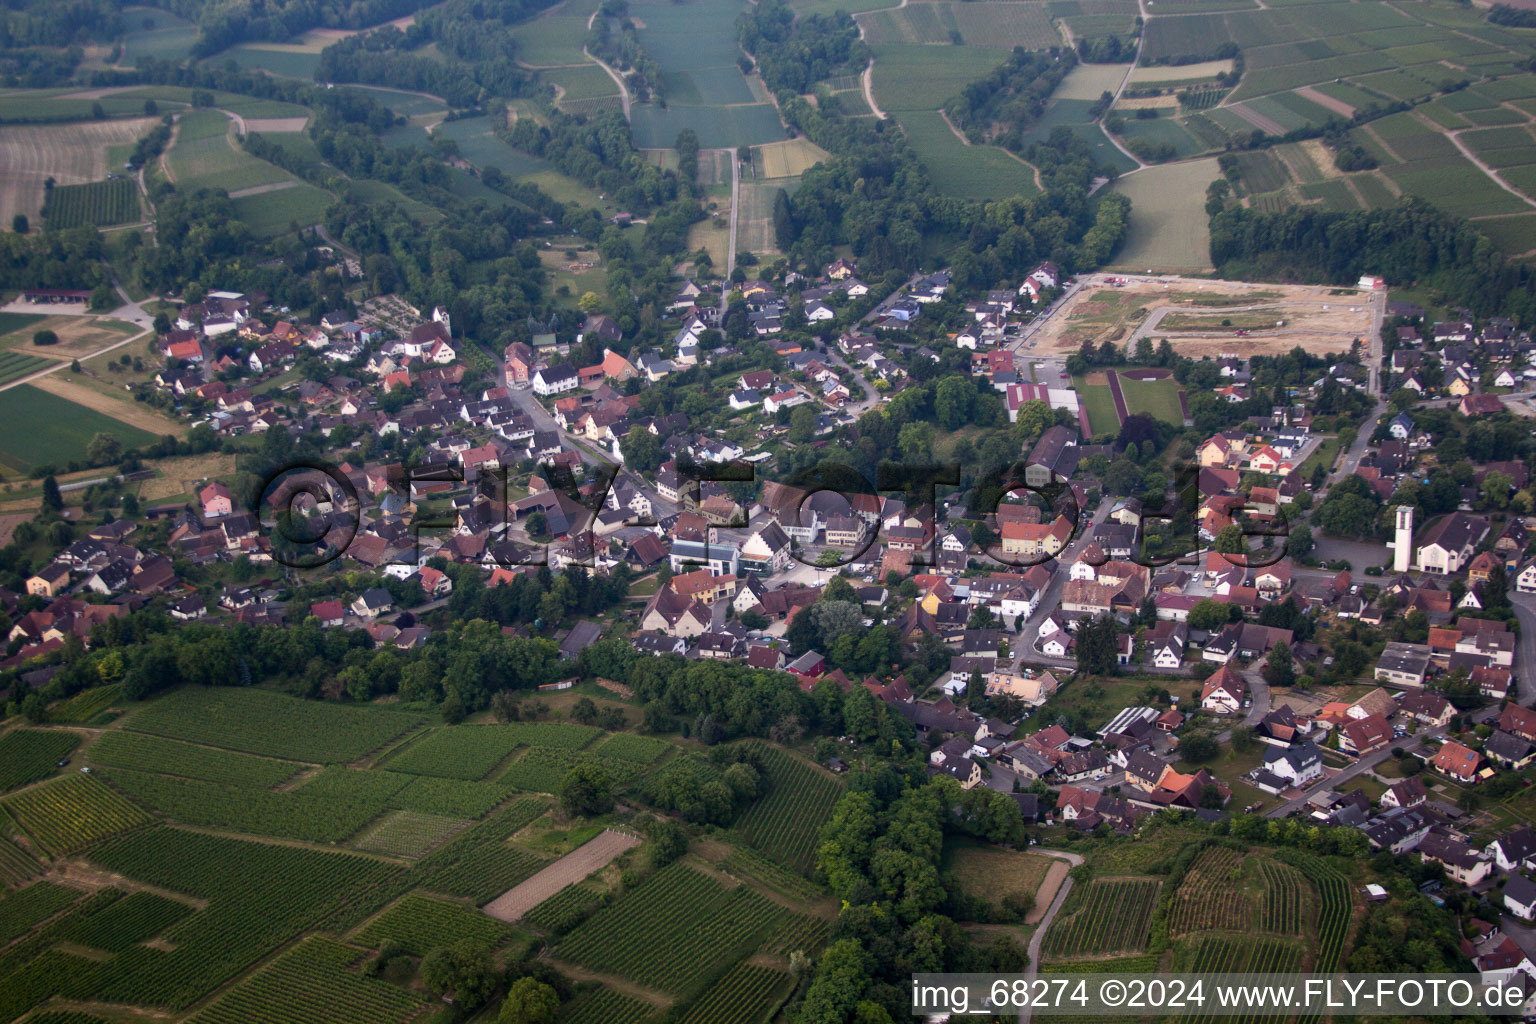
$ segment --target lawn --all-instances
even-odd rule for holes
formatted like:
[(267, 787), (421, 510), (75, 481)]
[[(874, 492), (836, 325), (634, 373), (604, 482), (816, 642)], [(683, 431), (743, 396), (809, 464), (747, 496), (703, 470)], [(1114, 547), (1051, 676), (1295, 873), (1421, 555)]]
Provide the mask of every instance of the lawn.
[(1159, 420), (1181, 427), (1185, 418), (1178, 399), (1179, 385), (1173, 377), (1152, 381), (1137, 381), (1120, 374), (1120, 382), (1128, 410), (1131, 414), (1146, 413)]
[(948, 845), (945, 869), (955, 874), (963, 891), (974, 898), (984, 900), (996, 906), (1007, 896), (1035, 896), (1051, 862), (1049, 857), (988, 846), (959, 842)]
[(158, 440), (155, 436), (97, 411), (40, 390), (28, 384), (9, 389), (0, 405), (0, 461), (24, 471), (47, 465), (64, 466), (71, 462), (84, 460), (87, 446), (97, 433), (112, 434), (128, 449), (144, 446)]
[(1094, 434), (1118, 433), (1120, 425), (1112, 394), (1107, 385), (1088, 385), (1084, 383), (1083, 377), (1073, 377), (1073, 384), (1088, 415), (1090, 428)]

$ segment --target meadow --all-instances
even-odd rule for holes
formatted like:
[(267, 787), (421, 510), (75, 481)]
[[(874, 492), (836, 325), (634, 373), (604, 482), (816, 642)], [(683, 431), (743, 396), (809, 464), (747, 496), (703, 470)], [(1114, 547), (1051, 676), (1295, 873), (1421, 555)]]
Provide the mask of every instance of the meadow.
[[(0, 462), (25, 471), (47, 465), (61, 466), (84, 458), (88, 444), (98, 432), (114, 435), (127, 449), (145, 446), (157, 440), (155, 436), (102, 413), (43, 391), (29, 384), (8, 388), (0, 409)], [(38, 429), (45, 423), (48, 429)]]
[(924, 167), (943, 192), (965, 199), (997, 200), (1013, 196), (1030, 196), (1038, 194), (1034, 168), (1000, 147), (984, 145), (972, 145), (954, 133), (938, 110), (907, 110), (897, 114), (908, 140)]
[(234, 208), (237, 216), (259, 237), (273, 237), (288, 233), (294, 225), (304, 228), (321, 222), (324, 212), (335, 199), (330, 193), (306, 182), (296, 182), (291, 186), (272, 191), (233, 196)]
[(290, 180), (291, 176), (280, 168), (251, 156), (238, 148), (230, 136), (232, 129), (229, 119), (219, 111), (199, 110), (183, 114), (178, 121), (176, 140), (167, 155), (171, 172), (181, 188), (207, 187), (230, 192)]
[(1217, 178), (1219, 171), (1215, 158), (1149, 167), (1122, 177), (1111, 186), (1131, 199), (1133, 213), (1128, 237), (1115, 259), (1115, 266), (1128, 270), (1164, 269), (1208, 270), (1210, 266), (1208, 221), (1204, 208), (1206, 185)]
[(189, 52), (198, 32), (195, 24), (168, 11), (152, 7), (124, 7), (123, 20), (128, 30), (125, 34), (120, 64), (131, 67), (140, 56), (174, 60), (184, 58)]

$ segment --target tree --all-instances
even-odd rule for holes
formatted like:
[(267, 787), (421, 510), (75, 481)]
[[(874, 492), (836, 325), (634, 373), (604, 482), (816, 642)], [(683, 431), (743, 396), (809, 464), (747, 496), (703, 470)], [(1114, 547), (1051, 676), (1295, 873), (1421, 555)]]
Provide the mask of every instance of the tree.
[(1288, 644), (1278, 643), (1269, 650), (1262, 676), (1270, 686), (1285, 687), (1293, 685), (1295, 678), (1293, 659)]
[(463, 1009), (471, 1010), (485, 1003), (496, 989), (498, 978), (493, 958), (489, 948), (470, 940), (463, 940), (450, 946), (433, 949), (422, 958), (420, 973), (423, 982), (429, 990), (439, 995), (453, 994), (456, 1004)]
[(111, 465), (121, 460), (123, 448), (121, 443), (112, 433), (102, 432), (97, 432), (89, 442), (86, 452), (88, 461), (95, 465)]
[(1204, 598), (1197, 602), (1188, 612), (1187, 621), (1190, 628), (1199, 630), (1212, 631), (1219, 629), (1229, 621), (1229, 610), (1226, 604), (1210, 598)]
[(29, 233), (30, 227), (28, 217), (24, 214), (18, 213), (13, 216), (12, 230), (18, 234), (25, 234)]
[(1113, 617), (1099, 616), (1079, 627), (1075, 640), (1076, 661), (1078, 670), (1086, 674), (1113, 674), (1117, 663), (1117, 630)]
[(60, 489), (54, 476), (50, 474), (44, 478), (42, 485), (42, 497), (41, 501), (43, 510), (57, 512), (63, 510), (63, 501)]
[(591, 315), (597, 313), (602, 307), (602, 297), (593, 291), (586, 291), (578, 300), (578, 307), (584, 314)]
[(1197, 733), (1186, 738), (1180, 745), (1180, 753), (1184, 760), (1194, 763), (1203, 763), (1213, 760), (1220, 752), (1219, 745), (1215, 739), (1207, 733)]
[(976, 395), (975, 386), (965, 378), (958, 375), (952, 375), (939, 381), (934, 391), (934, 409), (939, 425), (947, 431), (957, 430), (968, 422)]
[(1286, 544), (1287, 553), (1294, 559), (1304, 559), (1310, 554), (1314, 547), (1314, 539), (1310, 527), (1303, 525), (1290, 531)]
[(497, 1018), (497, 1024), (552, 1024), (559, 1007), (559, 997), (553, 987), (530, 976), (519, 979), (510, 986)]
[(1247, 550), (1242, 529), (1235, 523), (1230, 523), (1219, 531), (1213, 541), (1213, 548), (1216, 552), (1224, 554), (1245, 554)]
[(490, 709), (497, 721), (505, 723), (519, 720), (521, 699), (517, 692), (510, 690), (501, 690), (492, 695)]
[(538, 538), (548, 535), (548, 521), (546, 515), (541, 511), (536, 511), (529, 514), (525, 522), (525, 529), (530, 537)]
[(51, 346), (57, 344), (59, 339), (55, 331), (44, 329), (34, 332), (32, 339), (34, 346)]
[(1496, 614), (1508, 614), (1511, 609), (1511, 604), (1508, 594), (1508, 584), (1507, 571), (1501, 560), (1491, 568), (1487, 579), (1478, 592), (1485, 611)]
[(590, 697), (582, 696), (574, 704), (571, 713), (571, 718), (582, 725), (590, 724), (598, 717), (598, 708)]
[(589, 816), (606, 813), (612, 808), (613, 800), (611, 782), (606, 772), (599, 766), (588, 762), (577, 765), (568, 772), (562, 782), (559, 797), (562, 807), (572, 815)]
[(1133, 462), (1125, 458), (1121, 458), (1112, 463), (1105, 472), (1103, 479), (1104, 487), (1108, 493), (1121, 497), (1131, 496), (1142, 489), (1144, 478), (1142, 470)]
[(686, 853), (689, 845), (688, 833), (676, 821), (664, 820), (655, 824), (650, 833), (650, 857), (652, 866), (658, 868), (671, 863)]
[(640, 473), (654, 473), (659, 467), (662, 461), (661, 443), (658, 437), (644, 426), (635, 425), (625, 434), (621, 449), (625, 463), (630, 469)]
[(796, 406), (791, 410), (789, 420), (787, 438), (790, 442), (801, 444), (809, 442), (814, 438), (816, 414), (814, 408), (810, 404)]

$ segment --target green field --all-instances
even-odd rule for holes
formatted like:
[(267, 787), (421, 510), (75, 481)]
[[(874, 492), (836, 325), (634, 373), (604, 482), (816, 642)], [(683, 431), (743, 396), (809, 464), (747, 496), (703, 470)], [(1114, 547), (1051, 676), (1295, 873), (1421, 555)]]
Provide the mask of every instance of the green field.
[(282, 761), (191, 744), (140, 733), (114, 730), (103, 734), (89, 749), (89, 759), (92, 763), (117, 768), (176, 776), (182, 778), (237, 786), (272, 787), (284, 782), (300, 770), (301, 765), (291, 761)]
[(936, 110), (969, 83), (983, 77), (1008, 57), (1008, 50), (973, 47), (938, 46), (893, 43), (873, 47), (875, 59), (872, 86), (876, 103), (885, 111)]
[(0, 384), (8, 383), (54, 364), (52, 360), (11, 349), (0, 350)]
[[(153, 443), (156, 439), (153, 435), (102, 413), (27, 385), (19, 385), (6, 391), (4, 400), (0, 403), (0, 461), (25, 470), (44, 465), (64, 465), (84, 458), (87, 445), (97, 433), (112, 433), (128, 450)], [(47, 424), (47, 430), (38, 429), (39, 424)]]
[(828, 819), (841, 792), (841, 784), (826, 771), (775, 748), (759, 744), (756, 749), (761, 757), (769, 788), (768, 795), (755, 803), (736, 821), (736, 827), (748, 844), (771, 859), (803, 874), (809, 874), (813, 868), (822, 824)]
[(1208, 270), (1210, 266), (1208, 219), (1204, 209), (1206, 186), (1220, 175), (1215, 158), (1207, 158), (1171, 165), (1150, 167), (1122, 177), (1112, 187), (1128, 196), (1132, 203), (1131, 225), (1127, 240), (1115, 258), (1115, 266), (1130, 270)]
[(179, 187), (190, 189), (203, 187), (232, 191), (288, 180), (291, 176), (280, 168), (251, 156), (238, 149), (228, 135), (230, 121), (221, 112), (201, 110), (185, 114), (178, 121), (176, 141), (168, 153), (169, 165)]
[(214, 690), (188, 686), (142, 707), (126, 720), (127, 729), (256, 754), (321, 764), (337, 764), (356, 760), (418, 725), (421, 720), (409, 714), (300, 700), (268, 691), (223, 687)]
[(1096, 435), (1119, 433), (1120, 423), (1113, 398), (1108, 385), (1087, 385), (1081, 377), (1074, 377), (1074, 387), (1088, 416), (1090, 430)]
[(320, 61), (320, 52), (314, 49), (280, 48), (270, 44), (244, 43), (209, 58), (209, 62), (220, 64), (228, 60), (234, 61), (236, 65), (244, 69), (263, 71), (276, 76), (312, 81)]
[(197, 34), (196, 25), (168, 11), (150, 7), (125, 7), (122, 14), (125, 27), (129, 30), (125, 33), (121, 63), (131, 67), (139, 57), (152, 57), (171, 60), (184, 59), (189, 53)]
[(87, 225), (106, 226), (137, 221), (141, 217), (138, 188), (134, 181), (126, 177), (113, 180), (97, 182), (81, 185), (59, 185), (50, 191), (45, 202), (44, 215), (46, 226), (51, 229), (63, 229)]
[(1044, 49), (1061, 43), (1061, 37), (1042, 4), (1031, 2), (991, 2), (986, 4), (938, 2), (913, 4), (902, 8), (864, 13), (857, 19), (865, 31), (865, 40), (873, 46), (891, 43), (950, 44), (957, 35), (965, 46), (994, 49), (1022, 46), (1028, 49)]
[(41, 848), (56, 856), (73, 853), (118, 832), (148, 823), (151, 819), (141, 809), (92, 776), (74, 774), (64, 776), (5, 798), (2, 805)]
[(937, 110), (908, 110), (898, 115), (909, 142), (941, 191), (962, 198), (984, 200), (995, 200), (1015, 196), (1029, 196), (1037, 194), (1033, 169), (997, 146), (969, 146), (951, 130)]
[(257, 1019), (273, 1024), (383, 1024), (409, 1021), (426, 1010), (425, 998), (380, 979), (368, 977), (350, 968), (358, 960), (360, 951), (329, 939), (312, 936), (241, 982), (189, 1020), (201, 1024), (246, 1024)]
[(1184, 419), (1178, 397), (1179, 385), (1173, 377), (1150, 381), (1135, 381), (1120, 373), (1119, 378), (1129, 414), (1143, 413), (1176, 426), (1182, 426)]
[(528, 20), (515, 30), (518, 62), (530, 67), (546, 67), (585, 63), (587, 59), (582, 52), (588, 18), (598, 5), (591, 0), (573, 0), (544, 15)]
[(287, 233), (295, 223), (302, 229), (320, 222), (325, 211), (335, 200), (330, 193), (306, 182), (298, 182), (292, 186), (274, 191), (236, 197), (233, 201), (236, 215), (249, 226), (254, 234), (263, 237), (273, 237)]
[(495, 134), (493, 121), (489, 116), (446, 121), (435, 129), (434, 136), (452, 139), (456, 142), (462, 157), (479, 168), (495, 167), (510, 178), (521, 179), (549, 169), (547, 162), (509, 145)]

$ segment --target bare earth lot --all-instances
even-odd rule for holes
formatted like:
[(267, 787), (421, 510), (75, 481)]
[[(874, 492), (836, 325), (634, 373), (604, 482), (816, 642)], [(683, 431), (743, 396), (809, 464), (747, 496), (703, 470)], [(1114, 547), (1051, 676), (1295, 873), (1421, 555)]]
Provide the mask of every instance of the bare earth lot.
[(155, 118), (132, 119), (50, 125), (21, 125), (0, 127), (0, 197), (0, 222), (9, 225), (14, 214), (23, 213), (38, 224), (44, 196), (44, 181), (51, 176), (59, 184), (82, 184), (103, 179), (108, 171), (106, 150), (108, 146), (135, 142), (156, 122)]
[(640, 842), (638, 837), (606, 829), (594, 838), (495, 899), (483, 908), (485, 913), (502, 921), (515, 922), (527, 912), (568, 885), (579, 882)]
[[(1282, 353), (1298, 346), (1317, 355), (1348, 350), (1353, 339), (1366, 336), (1372, 327), (1366, 292), (1333, 293), (1330, 287), (1231, 282), (1181, 277), (1128, 277), (1125, 287), (1108, 286), (1109, 275), (1089, 275), (1080, 290), (1036, 333), (1029, 356), (1062, 356), (1078, 350), (1086, 339), (1098, 344), (1108, 340), (1122, 346), (1146, 335), (1158, 340), (1167, 337), (1178, 353), (1193, 357), (1231, 353), (1246, 356)], [(1235, 335), (1239, 327), (1249, 331), (1245, 337)], [(1222, 326), (1222, 319), (1232, 320), (1231, 326)]]

